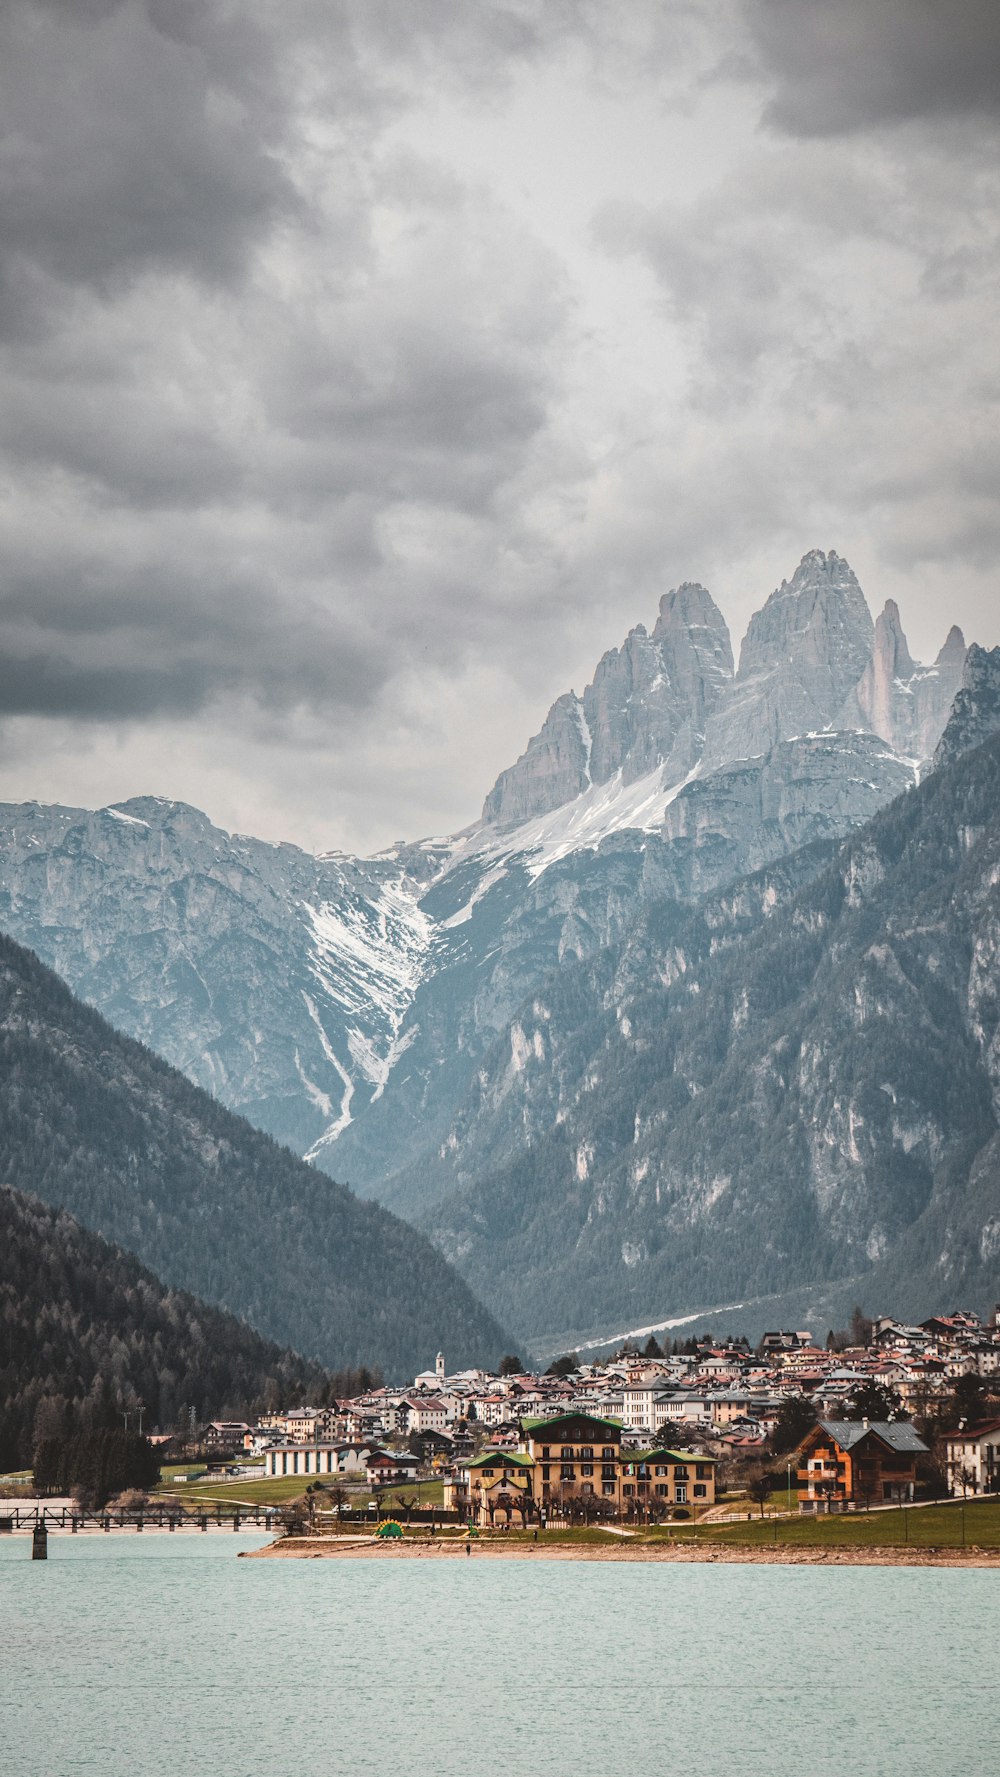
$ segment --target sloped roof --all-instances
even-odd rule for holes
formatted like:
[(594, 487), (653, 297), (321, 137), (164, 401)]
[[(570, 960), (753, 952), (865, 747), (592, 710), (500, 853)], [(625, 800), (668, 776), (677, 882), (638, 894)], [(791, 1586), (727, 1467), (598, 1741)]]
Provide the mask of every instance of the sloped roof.
[(976, 1441), (985, 1436), (1000, 1432), (1000, 1419), (995, 1418), (981, 1423), (956, 1429), (945, 1434), (947, 1442), (960, 1441)]
[(928, 1448), (908, 1421), (885, 1422), (871, 1421), (825, 1420), (819, 1422), (822, 1429), (835, 1439), (842, 1449), (850, 1450), (872, 1432), (891, 1448), (901, 1453), (926, 1454)]
[(662, 1447), (646, 1450), (622, 1451), (622, 1460), (632, 1464), (647, 1464), (665, 1460), (669, 1463), (690, 1466), (698, 1464), (715, 1464), (719, 1459), (710, 1455), (688, 1451), (678, 1451)]
[(569, 1422), (587, 1421), (594, 1425), (605, 1426), (619, 1433), (623, 1428), (619, 1421), (600, 1417), (588, 1411), (581, 1410), (548, 1417), (521, 1418), (520, 1423), (525, 1431), (534, 1433), (544, 1429), (553, 1430)]
[(484, 1452), (464, 1465), (469, 1470), (486, 1466), (500, 1466), (509, 1464), (519, 1468), (534, 1468), (534, 1460), (526, 1454), (508, 1450), (494, 1450)]

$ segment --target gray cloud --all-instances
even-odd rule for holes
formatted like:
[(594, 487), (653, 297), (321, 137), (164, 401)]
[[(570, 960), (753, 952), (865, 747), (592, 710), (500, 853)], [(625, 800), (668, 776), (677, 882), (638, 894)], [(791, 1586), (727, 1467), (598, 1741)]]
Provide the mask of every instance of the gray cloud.
[(1000, 9), (990, 0), (838, 0), (744, 0), (746, 19), (765, 74), (777, 84), (765, 116), (775, 126), (796, 136), (832, 136), (906, 120), (996, 114), (1000, 109)]
[(0, 33), (7, 286), (16, 334), (0, 357), (0, 456), (9, 479), (8, 526), (0, 606), (0, 707), (10, 714), (71, 715), (92, 721), (192, 716), (223, 699), (274, 717), (296, 710), (322, 711), (332, 733), (373, 703), (416, 646), (457, 662), (476, 631), (475, 589), (487, 578), (510, 490), (546, 437), (566, 314), (559, 267), (481, 190), (398, 149), (382, 150), (379, 131), (412, 102), (399, 80), (462, 80), (539, 51), (533, 8), (291, 4), (269, 9), (133, 0), (74, 9), (17, 0)]
[(0, 28), (0, 184), (6, 255), (36, 263), (62, 281), (87, 281), (107, 290), (117, 278), (150, 266), (174, 265), (211, 280), (233, 280), (263, 226), (294, 208), (295, 190), (278, 156), (288, 133), (266, 42), (249, 14), (223, 32), (224, 10), (183, 4), (138, 4), (138, 0), (76, 8), (11, 0)]
[[(939, 119), (982, 102), (952, 78), (919, 97), (933, 31), (929, 8), (731, 4), (642, 0), (619, 12), (592, 0), (78, 0), (11, 0), (0, 19), (0, 657), (0, 793), (100, 800), (148, 788), (205, 803), (235, 825), (363, 842), (462, 823), (554, 697), (682, 577), (708, 579), (737, 625), (809, 544), (837, 545), (899, 597), (910, 580), (928, 607), (939, 572), (958, 576), (974, 609), (1000, 542), (993, 476), (996, 396), (996, 170), (973, 129), (942, 129)], [(590, 131), (590, 104), (609, 130), (597, 171), (625, 169), (589, 240), (574, 241), (559, 205), (568, 190), (584, 219), (593, 201), (563, 131)], [(494, 161), (461, 154), (496, 129)], [(968, 62), (962, 21), (946, 68)], [(444, 148), (430, 152), (439, 111), (450, 120)], [(907, 126), (854, 140), (854, 132), (895, 119)], [(587, 275), (610, 289), (592, 309)], [(904, 12), (921, 25), (899, 42)], [(851, 57), (873, 64), (859, 85)]]

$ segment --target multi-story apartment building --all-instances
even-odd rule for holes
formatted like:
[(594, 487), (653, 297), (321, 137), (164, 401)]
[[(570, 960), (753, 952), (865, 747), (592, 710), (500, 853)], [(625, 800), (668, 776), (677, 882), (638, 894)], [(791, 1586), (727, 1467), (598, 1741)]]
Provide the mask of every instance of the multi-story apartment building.
[(563, 1504), (571, 1497), (596, 1497), (618, 1509), (621, 1501), (621, 1453), (622, 1425), (613, 1421), (578, 1412), (545, 1419), (532, 1418), (521, 1421), (521, 1450), (532, 1459), (534, 1467), (533, 1491), (536, 1505), (543, 1507), (549, 1502)]
[(520, 1520), (523, 1525), (529, 1521), (533, 1510), (532, 1478), (534, 1465), (527, 1453), (492, 1449), (471, 1460), (460, 1469), (454, 1479), (445, 1483), (444, 1504), (446, 1509), (456, 1509), (472, 1523), (484, 1525)]
[(621, 1424), (593, 1415), (574, 1412), (555, 1419), (534, 1418), (521, 1421), (521, 1447), (518, 1451), (489, 1449), (463, 1465), (447, 1488), (445, 1502), (480, 1524), (497, 1522), (497, 1513), (527, 1521), (533, 1513), (563, 1512), (570, 1504), (590, 1499), (607, 1512), (656, 1515), (678, 1507), (702, 1511), (715, 1503), (715, 1459), (699, 1452), (678, 1452), (663, 1448), (623, 1451)]
[(704, 1454), (657, 1449), (622, 1453), (622, 1498), (624, 1509), (691, 1507), (705, 1509), (715, 1504), (715, 1459)]

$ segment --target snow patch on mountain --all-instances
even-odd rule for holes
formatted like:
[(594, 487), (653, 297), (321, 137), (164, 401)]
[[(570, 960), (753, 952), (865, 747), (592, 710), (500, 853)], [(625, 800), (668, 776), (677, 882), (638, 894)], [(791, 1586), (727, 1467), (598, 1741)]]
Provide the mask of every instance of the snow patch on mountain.
[(318, 1034), (323, 1052), (342, 1083), (343, 1093), (339, 1114), (304, 1156), (306, 1160), (312, 1161), (318, 1153), (333, 1143), (352, 1120), (351, 1104), (354, 1093), (354, 1084), (350, 1076), (337, 1057), (327, 1036), (315, 1004), (308, 994), (303, 993), (303, 999)]
[(384, 883), (370, 899), (356, 892), (346, 896), (339, 904), (302, 905), (312, 936), (311, 971), (326, 996), (347, 1012), (377, 1016), (394, 1036), (418, 986), (428, 969), (435, 925), (418, 904), (411, 886), (401, 877)]
[(697, 767), (679, 781), (669, 781), (668, 767), (661, 765), (630, 783), (625, 783), (620, 769), (604, 783), (592, 784), (574, 800), (501, 834), (491, 827), (480, 828), (468, 841), (469, 852), (525, 858), (528, 875), (534, 880), (556, 862), (576, 852), (594, 850), (611, 834), (627, 830), (656, 831), (662, 824), (665, 810), (681, 791), (697, 774)]

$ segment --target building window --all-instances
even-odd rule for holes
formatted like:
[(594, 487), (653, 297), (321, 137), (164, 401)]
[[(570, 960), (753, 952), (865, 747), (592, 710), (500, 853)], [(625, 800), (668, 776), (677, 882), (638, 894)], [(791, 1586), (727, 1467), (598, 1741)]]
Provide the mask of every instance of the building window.
[(669, 1491), (668, 1486), (664, 1483), (655, 1484), (655, 1494), (660, 1497), (666, 1497)]
[(615, 1492), (615, 1488), (614, 1483), (606, 1481), (602, 1483), (602, 1494), (606, 1496), (613, 1496)]
[(703, 1484), (694, 1484), (693, 1493), (694, 1498), (703, 1498), (707, 1497), (707, 1487)]
[(617, 1453), (615, 1446), (606, 1446), (602, 1448), (602, 1460), (609, 1460), (614, 1459)]
[(602, 1466), (602, 1477), (607, 1480), (614, 1480), (616, 1475), (616, 1470), (613, 1463), (607, 1463)]
[(493, 1468), (484, 1468), (481, 1472), (484, 1477), (493, 1478), (494, 1472)]
[(564, 1446), (561, 1447), (561, 1456), (563, 1460), (571, 1460), (574, 1455), (574, 1450), (572, 1446)]
[(581, 1465), (581, 1474), (584, 1476), (592, 1476), (594, 1471), (593, 1469), (593, 1465), (589, 1463), (585, 1463)]
[(543, 1481), (548, 1482), (550, 1478), (550, 1466), (543, 1466), (542, 1471), (542, 1477)]
[(592, 1461), (593, 1457), (593, 1447), (581, 1447), (580, 1454), (581, 1460), (588, 1461)]
[(622, 1492), (625, 1497), (633, 1497), (635, 1490), (632, 1484), (627, 1483), (623, 1485)]
[(550, 1447), (544, 1446), (542, 1449), (542, 1458), (544, 1462), (550, 1459)]
[(688, 1470), (686, 1466), (678, 1465), (675, 1471), (675, 1480), (688, 1480)]
[(710, 1465), (704, 1465), (698, 1464), (696, 1470), (698, 1480), (710, 1480), (712, 1477), (712, 1471)]
[(560, 1471), (560, 1477), (561, 1481), (573, 1481), (575, 1473), (573, 1464), (562, 1464)]
[(582, 1483), (581, 1492), (585, 1495), (592, 1495), (594, 1491), (593, 1485), (590, 1483)]

